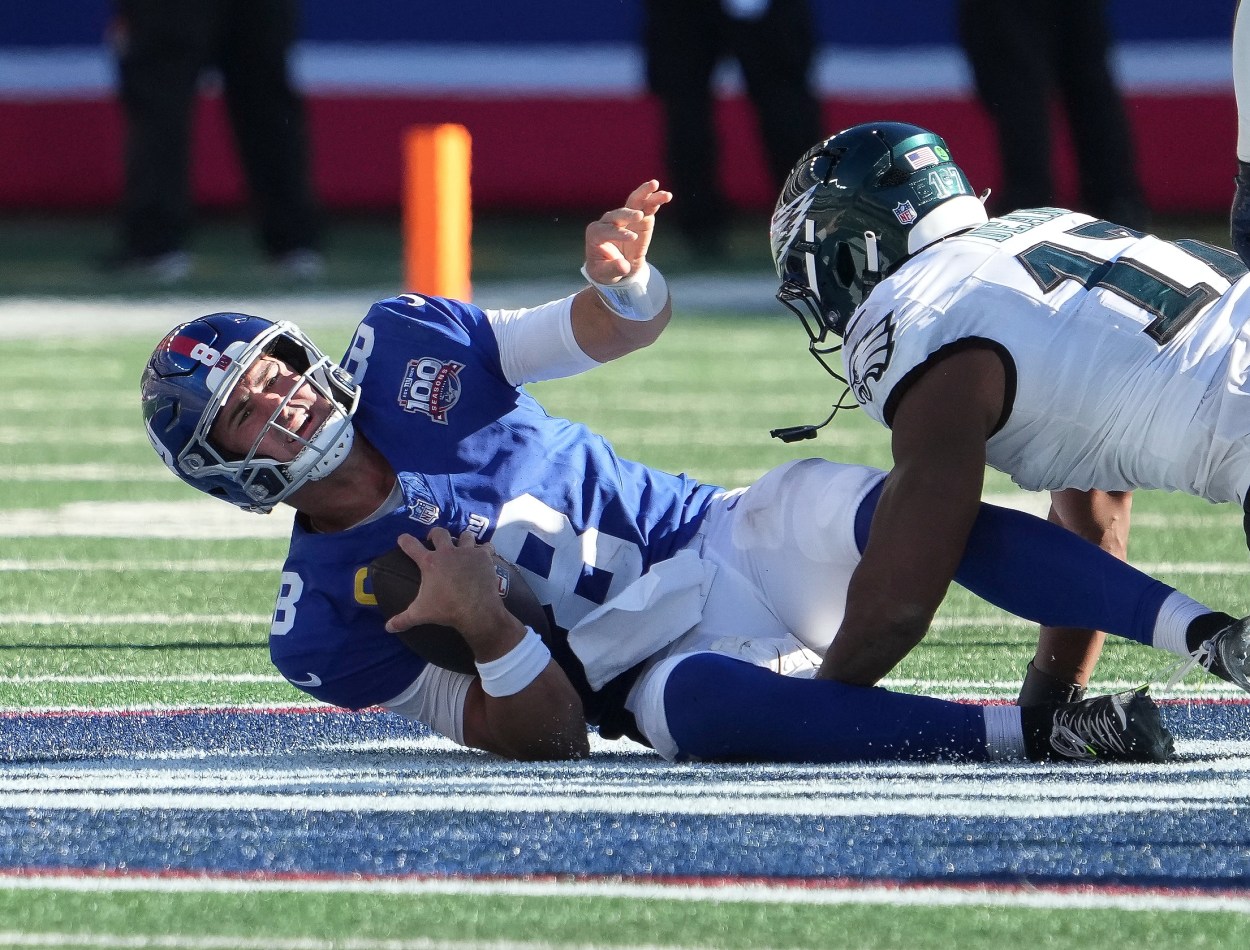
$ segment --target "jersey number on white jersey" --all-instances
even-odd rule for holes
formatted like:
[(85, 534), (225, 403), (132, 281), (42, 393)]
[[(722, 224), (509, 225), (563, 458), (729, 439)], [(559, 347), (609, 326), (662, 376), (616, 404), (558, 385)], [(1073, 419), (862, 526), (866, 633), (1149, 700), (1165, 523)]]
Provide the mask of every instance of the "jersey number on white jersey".
[[(1139, 307), (1153, 318), (1142, 330), (1161, 346), (1165, 345), (1179, 333), (1189, 321), (1220, 296), (1223, 291), (1204, 281), (1187, 285), (1174, 277), (1139, 260), (1124, 257), (1108, 260), (1074, 247), (1043, 240), (1015, 256), (1045, 294), (1051, 292), (1065, 280), (1075, 280), (1087, 289), (1101, 288), (1112, 292)], [(1208, 266), (1230, 283), (1246, 273), (1246, 268), (1233, 253), (1198, 241), (1182, 240), (1169, 244)], [(1078, 226), (1066, 232), (1085, 239), (1117, 240), (1136, 235), (1123, 227), (1099, 220)]]
[(501, 556), (522, 568), (540, 602), (551, 606), (557, 624), (568, 630), (592, 609), (616, 594), (642, 575), (643, 559), (639, 546), (589, 526), (579, 533), (566, 515), (532, 495), (525, 494), (506, 503), (500, 510), (492, 544)]

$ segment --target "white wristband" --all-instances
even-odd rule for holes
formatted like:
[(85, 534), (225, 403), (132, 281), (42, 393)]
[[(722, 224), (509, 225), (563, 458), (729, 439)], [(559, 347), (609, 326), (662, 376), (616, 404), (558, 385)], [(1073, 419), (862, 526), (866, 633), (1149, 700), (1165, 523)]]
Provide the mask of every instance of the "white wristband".
[(612, 311), (626, 320), (641, 322), (653, 320), (664, 308), (669, 296), (666, 280), (658, 270), (644, 261), (641, 267), (629, 277), (614, 284), (602, 284), (592, 280), (584, 264), (580, 271)]
[(519, 643), (507, 653), (496, 659), (485, 663), (477, 662), (476, 666), (483, 690), (492, 697), (504, 697), (518, 693), (527, 687), (543, 672), (551, 658), (550, 651), (539, 635), (531, 628), (527, 626), (525, 635)]

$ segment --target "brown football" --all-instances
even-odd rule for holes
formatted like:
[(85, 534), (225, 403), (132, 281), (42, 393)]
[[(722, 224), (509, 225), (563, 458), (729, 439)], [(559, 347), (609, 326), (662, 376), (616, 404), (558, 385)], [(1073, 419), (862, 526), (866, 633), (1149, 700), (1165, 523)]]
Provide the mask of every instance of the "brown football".
[[(417, 596), (421, 581), (420, 569), (402, 549), (396, 547), (372, 561), (367, 572), (379, 607), (387, 619), (405, 610)], [(396, 634), (407, 647), (428, 662), (451, 671), (472, 674), (476, 672), (473, 651), (454, 627), (435, 624), (423, 624)], [(547, 642), (550, 635), (550, 627), (546, 612), (519, 570), (515, 565), (495, 555), (496, 574), (499, 578), (499, 593), (510, 613), (532, 628)]]

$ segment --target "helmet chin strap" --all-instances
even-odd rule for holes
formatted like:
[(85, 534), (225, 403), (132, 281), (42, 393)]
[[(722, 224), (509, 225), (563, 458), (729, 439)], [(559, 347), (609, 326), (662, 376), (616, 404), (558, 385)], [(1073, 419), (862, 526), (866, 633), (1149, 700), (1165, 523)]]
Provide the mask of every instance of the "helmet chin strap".
[(307, 446), (289, 463), (288, 472), (294, 474), (296, 479), (303, 475), (309, 481), (319, 481), (334, 472), (349, 453), (354, 443), (354, 424), (340, 408), (336, 406)]
[(862, 275), (863, 281), (863, 295), (865, 299), (880, 281), (882, 277), (880, 266), (880, 260), (877, 235), (871, 231), (864, 232), (866, 259), (866, 264)]
[[(841, 409), (857, 408), (856, 401), (844, 402), (851, 390), (848, 385), (832, 408), (831, 412), (821, 423), (778, 428), (770, 430), (770, 436), (778, 439), (785, 443), (789, 443), (816, 438), (818, 431), (828, 425)], [(865, 266), (862, 272), (863, 294), (865, 299), (882, 278), (877, 234), (871, 231), (864, 232), (866, 259)], [(811, 229), (813, 223), (809, 220), (806, 225)]]
[(815, 221), (809, 217), (804, 221), (804, 241), (807, 249), (804, 254), (805, 270), (809, 289), (815, 293), (819, 285), (817, 271), (816, 251), (819, 247), (815, 234)]
[(858, 408), (858, 404), (853, 399), (849, 403), (844, 401), (850, 393), (849, 385), (839, 397), (836, 403), (832, 406), (830, 414), (819, 424), (811, 424), (778, 428), (770, 430), (770, 436), (778, 439), (787, 444), (816, 438), (819, 430), (828, 425), (840, 410)]

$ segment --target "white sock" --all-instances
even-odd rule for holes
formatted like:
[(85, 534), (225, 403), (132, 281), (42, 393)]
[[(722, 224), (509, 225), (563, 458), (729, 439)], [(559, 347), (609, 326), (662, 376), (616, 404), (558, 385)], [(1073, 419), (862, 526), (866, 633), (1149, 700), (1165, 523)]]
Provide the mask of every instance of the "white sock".
[(1210, 608), (1175, 590), (1165, 599), (1156, 618), (1152, 641), (1154, 647), (1184, 657), (1190, 656), (1191, 652), (1186, 642), (1186, 633), (1192, 621), (1201, 616), (1212, 613)]
[(1026, 759), (1021, 712), (1021, 708), (1015, 704), (985, 705), (983, 711), (986, 733), (986, 746), (990, 761)]

